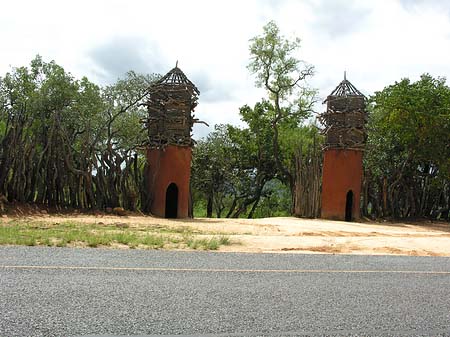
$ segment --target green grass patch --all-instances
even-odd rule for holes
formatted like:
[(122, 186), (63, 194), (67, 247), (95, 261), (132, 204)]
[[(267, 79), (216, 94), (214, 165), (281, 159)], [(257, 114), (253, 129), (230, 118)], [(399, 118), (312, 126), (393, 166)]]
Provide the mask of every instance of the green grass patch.
[(197, 249), (208, 250), (216, 250), (222, 245), (230, 245), (231, 243), (229, 237), (223, 236), (219, 236), (221, 237), (204, 238), (200, 238), (200, 239), (193, 237), (191, 237), (186, 240), (186, 244), (189, 248), (197, 250)]
[(34, 232), (30, 231), (21, 231), (21, 227), (14, 225), (10, 227), (0, 227), (0, 244), (4, 245), (5, 244), (22, 245), (31, 246), (35, 246), (37, 243), (37, 237)]
[(141, 237), (140, 244), (141, 244), (147, 247), (154, 248), (163, 248), (165, 244), (166, 244), (168, 240), (164, 237), (160, 235), (147, 234), (142, 239)]
[[(53, 222), (28, 221), (24, 219), (14, 219), (0, 226), (0, 245), (22, 245), (33, 246), (37, 245), (62, 247), (71, 246), (85, 246), (94, 248), (103, 246), (124, 245), (130, 248), (146, 248), (155, 249), (181, 247), (193, 249), (216, 250), (221, 246), (231, 244), (229, 237), (216, 233), (202, 232), (186, 226), (173, 227), (155, 226), (144, 228), (139, 228), (127, 226), (121, 226), (90, 223), (63, 222), (59, 223)], [(210, 238), (198, 237), (205, 234), (212, 235)]]

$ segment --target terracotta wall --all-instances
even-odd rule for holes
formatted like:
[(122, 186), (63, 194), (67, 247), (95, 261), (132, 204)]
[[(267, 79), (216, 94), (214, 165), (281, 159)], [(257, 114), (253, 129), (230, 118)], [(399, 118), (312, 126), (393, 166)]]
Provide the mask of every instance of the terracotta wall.
[(150, 149), (147, 152), (147, 158), (149, 166), (149, 189), (152, 200), (150, 207), (151, 213), (156, 216), (165, 217), (165, 210), (166, 192), (167, 188), (171, 183), (175, 183), (178, 188), (178, 201), (177, 218), (188, 218), (189, 186), (192, 152), (190, 147), (180, 147), (169, 145), (164, 150)]
[(360, 217), (360, 198), (362, 178), (362, 151), (337, 149), (327, 149), (324, 154), (322, 189), (322, 196), (321, 217), (326, 219), (345, 220), (346, 199), (348, 190), (353, 190), (353, 219), (357, 221)]

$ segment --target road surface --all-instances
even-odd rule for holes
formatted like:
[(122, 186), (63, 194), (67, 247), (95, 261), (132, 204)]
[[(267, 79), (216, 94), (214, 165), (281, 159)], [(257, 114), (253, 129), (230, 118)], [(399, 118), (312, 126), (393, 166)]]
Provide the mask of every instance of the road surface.
[(0, 336), (113, 336), (138, 335), (247, 336), (450, 336), (450, 259), (441, 257), (269, 254), (151, 251), (31, 247), (0, 247)]

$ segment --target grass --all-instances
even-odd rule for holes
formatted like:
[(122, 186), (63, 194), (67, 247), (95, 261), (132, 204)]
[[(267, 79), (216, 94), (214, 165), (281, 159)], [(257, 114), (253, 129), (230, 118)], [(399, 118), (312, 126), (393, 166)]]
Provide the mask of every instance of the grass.
[(193, 238), (191, 237), (186, 240), (186, 243), (188, 247), (194, 249), (213, 250), (217, 250), (220, 246), (225, 245), (230, 245), (231, 243), (230, 238), (225, 236), (221, 236), (219, 237), (203, 238), (199, 239)]
[(155, 249), (167, 248), (217, 250), (222, 246), (231, 244), (229, 237), (217, 233), (203, 232), (185, 226), (175, 227), (154, 226), (143, 228), (134, 228), (130, 226), (118, 226), (114, 224), (88, 224), (69, 221), (58, 223), (50, 223), (39, 221), (29, 221), (16, 219), (0, 225), (0, 245), (53, 246), (61, 247), (72, 246), (92, 247), (125, 246), (132, 248)]
[(164, 238), (163, 236), (148, 234), (142, 239), (141, 243), (144, 245), (148, 247), (157, 248), (164, 248), (165, 243), (166, 243)]

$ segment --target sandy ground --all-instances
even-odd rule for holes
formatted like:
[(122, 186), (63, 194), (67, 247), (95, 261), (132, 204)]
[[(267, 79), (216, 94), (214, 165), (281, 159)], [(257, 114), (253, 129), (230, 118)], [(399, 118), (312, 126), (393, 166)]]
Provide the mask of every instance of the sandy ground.
[(353, 223), (315, 219), (302, 219), (287, 217), (256, 219), (210, 219), (202, 218), (183, 220), (173, 220), (157, 218), (146, 216), (127, 216), (123, 217), (103, 215), (92, 216), (84, 215), (62, 216), (45, 215), (26, 217), (34, 221), (74, 221), (78, 222), (112, 224), (125, 223), (132, 227), (150, 227), (154, 226), (175, 227), (186, 226), (199, 233), (218, 234), (225, 234), (230, 237), (233, 244), (229, 246), (222, 246), (219, 251), (237, 252), (320, 253), (367, 254), (378, 255), (383, 254), (433, 256), (450, 256), (450, 224), (441, 222), (395, 223)]

